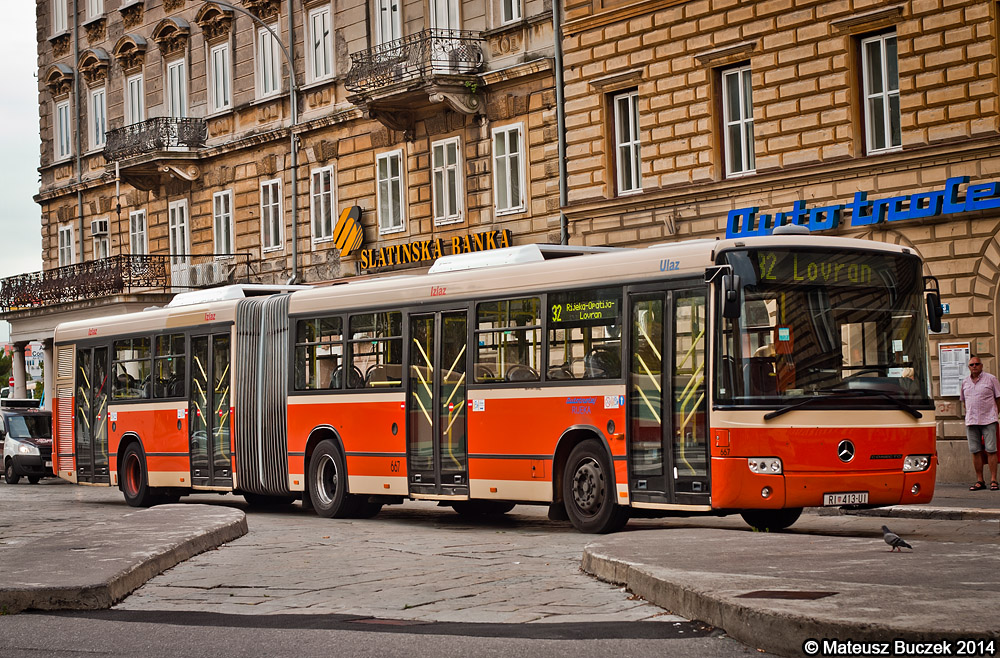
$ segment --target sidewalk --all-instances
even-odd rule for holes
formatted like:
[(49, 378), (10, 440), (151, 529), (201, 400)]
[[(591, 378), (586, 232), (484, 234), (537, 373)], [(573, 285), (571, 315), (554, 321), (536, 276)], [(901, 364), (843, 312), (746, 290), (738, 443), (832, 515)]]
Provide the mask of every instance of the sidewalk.
[(191, 504), (175, 504), (134, 511), (114, 519), (94, 523), (86, 529), (65, 529), (68, 525), (61, 519), (39, 520), (61, 530), (7, 546), (1, 552), (3, 567), (0, 571), (0, 614), (10, 614), (29, 609), (59, 610), (108, 608), (163, 571), (197, 554), (247, 534), (247, 524), (243, 511), (226, 507)]
[[(828, 654), (854, 655), (849, 642), (892, 642), (951, 642), (951, 655), (957, 655), (957, 639), (994, 640), (994, 653), (1000, 649), (1000, 492), (970, 492), (967, 485), (940, 485), (930, 505), (855, 511), (810, 509), (787, 533), (756, 533), (734, 522), (734, 518), (669, 529), (627, 531), (598, 540), (585, 549), (582, 569), (604, 580), (627, 587), (631, 592), (679, 615), (709, 623), (749, 646), (788, 656)], [(912, 551), (891, 553), (880, 537), (883, 522), (915, 546)], [(809, 639), (819, 642), (816, 652), (807, 653)], [(824, 638), (842, 643), (823, 645)], [(870, 648), (861, 655), (877, 653)]]

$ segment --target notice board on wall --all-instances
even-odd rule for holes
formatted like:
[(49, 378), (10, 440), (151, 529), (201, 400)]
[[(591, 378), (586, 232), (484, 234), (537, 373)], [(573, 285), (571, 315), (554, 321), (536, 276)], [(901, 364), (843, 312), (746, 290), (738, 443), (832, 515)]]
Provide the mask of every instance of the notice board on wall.
[(967, 342), (943, 342), (938, 344), (940, 393), (941, 396), (959, 396), (961, 391), (961, 384), (968, 372), (967, 364), (971, 354), (971, 344)]

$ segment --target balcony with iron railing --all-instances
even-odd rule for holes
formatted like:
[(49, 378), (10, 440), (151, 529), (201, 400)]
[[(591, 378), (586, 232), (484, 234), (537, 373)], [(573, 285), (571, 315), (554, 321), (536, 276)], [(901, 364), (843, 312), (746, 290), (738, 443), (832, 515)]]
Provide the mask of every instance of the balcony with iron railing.
[(200, 176), (200, 169), (196, 163), (200, 156), (199, 151), (204, 148), (207, 137), (207, 125), (205, 119), (184, 117), (159, 117), (113, 129), (106, 133), (106, 145), (103, 153), (109, 174), (114, 173), (136, 188), (144, 190), (155, 190), (163, 183), (170, 178), (192, 181)]
[(250, 254), (179, 255), (120, 255), (44, 271), (17, 275), (0, 280), (0, 313), (53, 306), (67, 303), (97, 300), (124, 294), (136, 294), (146, 292), (170, 293), (237, 283), (249, 283), (255, 279)]
[(207, 136), (207, 124), (203, 118), (171, 117), (159, 117), (128, 125), (108, 131), (104, 155), (107, 162), (120, 161), (129, 158), (162, 151), (173, 152), (184, 149), (195, 149), (204, 147)]
[(484, 63), (483, 38), (479, 32), (441, 29), (426, 29), (351, 55), (352, 65), (344, 83), (350, 93), (349, 100), (377, 115), (380, 110), (409, 110), (420, 100), (425, 104), (446, 102), (457, 111), (470, 114), (478, 110), (479, 103), (476, 97), (477, 77)]

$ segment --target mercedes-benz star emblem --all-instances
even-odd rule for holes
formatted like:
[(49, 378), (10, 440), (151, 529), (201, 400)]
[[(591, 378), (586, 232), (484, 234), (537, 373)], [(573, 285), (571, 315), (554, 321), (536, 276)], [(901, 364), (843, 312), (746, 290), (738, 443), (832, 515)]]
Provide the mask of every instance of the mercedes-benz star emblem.
[(846, 463), (851, 461), (855, 455), (855, 445), (849, 440), (844, 439), (838, 444), (837, 453), (840, 460)]

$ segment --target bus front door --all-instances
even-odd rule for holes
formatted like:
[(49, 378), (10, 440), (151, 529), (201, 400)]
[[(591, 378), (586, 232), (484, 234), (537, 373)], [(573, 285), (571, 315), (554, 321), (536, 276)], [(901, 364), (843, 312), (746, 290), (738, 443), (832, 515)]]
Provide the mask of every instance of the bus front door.
[(230, 423), (230, 333), (210, 334), (191, 337), (191, 361), (189, 371), (189, 399), (188, 422), (192, 486), (228, 488), (232, 486)]
[(91, 347), (77, 349), (75, 393), (74, 397), (75, 415), (74, 432), (76, 463), (78, 482), (97, 483), (110, 483), (108, 448), (108, 425), (107, 421), (109, 396), (108, 363), (108, 347)]
[(409, 489), (412, 494), (468, 495), (468, 478), (466, 428), (466, 368), (467, 316), (465, 311), (411, 315), (409, 321), (407, 420), (407, 441)]
[(662, 291), (633, 291), (630, 295), (630, 364), (628, 374), (628, 439), (630, 496), (634, 502), (704, 505), (710, 503), (710, 482), (708, 474), (708, 444), (705, 355), (707, 321), (704, 289), (678, 289)]

